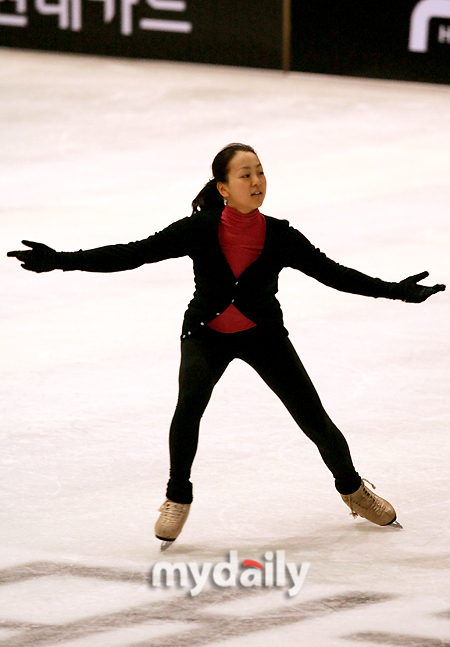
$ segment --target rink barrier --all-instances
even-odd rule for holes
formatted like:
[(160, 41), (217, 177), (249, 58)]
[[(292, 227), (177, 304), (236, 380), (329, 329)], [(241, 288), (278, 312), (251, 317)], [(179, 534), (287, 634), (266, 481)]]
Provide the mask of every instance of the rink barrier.
[(254, 3), (228, 0), (151, 0), (0, 0), (0, 44), (4, 46), (53, 51), (225, 65), (280, 69), (283, 64), (283, 13), (286, 9), (286, 0), (258, 0), (256, 12)]
[(340, 0), (334, 4), (325, 0), (314, 0), (314, 2), (292, 2), (292, 69), (305, 72), (423, 82), (450, 83), (450, 0), (379, 0), (372, 2), (361, 2), (357, 0)]
[(334, 3), (324, 0), (309, 2), (286, 0), (258, 0), (256, 11), (254, 3), (235, 0), (151, 0), (0, 0), (0, 46), (29, 49), (212, 64), (388, 79), (442, 83), (450, 83), (450, 0), (379, 0), (371, 2), (344, 0)]

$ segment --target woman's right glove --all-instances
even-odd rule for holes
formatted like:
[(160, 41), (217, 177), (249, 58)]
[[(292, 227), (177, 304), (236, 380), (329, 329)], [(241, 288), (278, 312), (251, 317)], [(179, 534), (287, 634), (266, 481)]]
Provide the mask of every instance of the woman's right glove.
[(7, 253), (7, 257), (15, 257), (22, 262), (22, 267), (27, 270), (39, 273), (44, 272), (48, 272), (57, 269), (58, 252), (44, 244), (31, 241), (23, 240), (21, 243), (32, 249), (28, 250), (11, 251)]

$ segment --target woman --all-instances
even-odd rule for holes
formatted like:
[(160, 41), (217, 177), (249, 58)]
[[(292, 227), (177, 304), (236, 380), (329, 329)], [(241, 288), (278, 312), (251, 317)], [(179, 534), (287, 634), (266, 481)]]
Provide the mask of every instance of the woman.
[(426, 287), (417, 283), (429, 274), (425, 272), (396, 283), (389, 283), (340, 265), (329, 259), (286, 221), (262, 215), (259, 210), (266, 195), (266, 180), (261, 162), (253, 148), (242, 144), (230, 144), (219, 152), (212, 164), (213, 177), (192, 202), (192, 215), (174, 223), (145, 240), (76, 252), (58, 252), (40, 243), (22, 241), (32, 249), (7, 253), (21, 260), (25, 269), (37, 272), (50, 271), (54, 269), (111, 272), (131, 269), (168, 258), (188, 256), (194, 261), (195, 292), (185, 314), (182, 330), (178, 402), (171, 425), (169, 440), (171, 465), (166, 497), (154, 530), (164, 549), (178, 537), (187, 518), (193, 497), (190, 474), (197, 447), (200, 421), (216, 384), (231, 361), (240, 358), (254, 368), (285, 405), (297, 424), (316, 445), (326, 465), (335, 479), (335, 486), (354, 516), (361, 516), (382, 527), (396, 522), (396, 513), (392, 505), (372, 492), (355, 470), (345, 438), (326, 413), (317, 393), (291, 343), (284, 325), (281, 309), (276, 297), (279, 272), (285, 267), (297, 269), (334, 289), (366, 296), (381, 297), (419, 303), (445, 288), (444, 284)]

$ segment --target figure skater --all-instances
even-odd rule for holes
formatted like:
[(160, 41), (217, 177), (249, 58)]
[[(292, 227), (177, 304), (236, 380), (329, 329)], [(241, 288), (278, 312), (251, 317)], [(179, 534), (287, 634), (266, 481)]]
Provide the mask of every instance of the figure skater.
[(286, 221), (263, 215), (259, 210), (266, 196), (266, 180), (261, 162), (253, 148), (243, 144), (229, 144), (218, 153), (212, 164), (212, 178), (192, 202), (192, 214), (144, 240), (74, 252), (58, 252), (41, 243), (22, 241), (30, 250), (8, 252), (8, 256), (16, 257), (27, 271), (44, 272), (59, 269), (64, 271), (111, 272), (128, 270), (170, 258), (189, 256), (193, 262), (195, 292), (185, 312), (181, 336), (181, 358), (178, 399), (169, 433), (170, 471), (165, 500), (155, 527), (155, 534), (164, 549), (178, 537), (188, 516), (193, 496), (190, 474), (197, 448), (200, 421), (216, 384), (231, 361), (238, 358), (249, 364), (281, 400), (297, 424), (316, 445), (334, 480), (336, 489), (355, 517), (360, 516), (382, 527), (396, 523), (396, 513), (392, 505), (371, 491), (355, 469), (346, 439), (327, 414), (311, 381), (290, 341), (276, 295), (280, 270), (286, 267), (297, 269), (330, 287), (353, 294), (419, 303), (446, 287), (440, 283), (429, 288), (418, 283), (429, 274), (424, 272), (395, 283), (383, 281), (332, 261)]

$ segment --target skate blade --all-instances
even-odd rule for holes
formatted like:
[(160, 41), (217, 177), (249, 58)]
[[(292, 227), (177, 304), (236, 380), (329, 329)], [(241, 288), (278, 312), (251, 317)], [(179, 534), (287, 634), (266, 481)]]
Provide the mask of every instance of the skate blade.
[(175, 540), (170, 541), (164, 540), (161, 542), (160, 551), (162, 552), (166, 551), (174, 542)]

